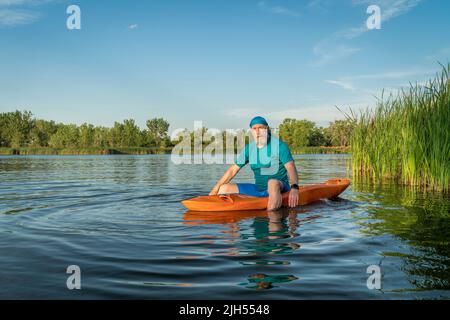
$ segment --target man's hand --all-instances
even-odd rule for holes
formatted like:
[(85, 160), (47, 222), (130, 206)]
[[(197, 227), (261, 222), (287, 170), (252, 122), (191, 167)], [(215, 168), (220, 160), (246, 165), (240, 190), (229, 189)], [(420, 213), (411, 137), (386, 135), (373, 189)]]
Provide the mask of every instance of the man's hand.
[(215, 186), (209, 194), (209, 196), (213, 196), (218, 195), (220, 187)]
[(241, 169), (240, 167), (236, 165), (232, 165), (225, 173), (223, 176), (217, 183), (208, 195), (213, 196), (218, 195), (221, 186), (228, 184), (237, 174), (240, 170)]
[(299, 199), (299, 190), (295, 189), (291, 189), (289, 196), (289, 200), (288, 203), (290, 208), (294, 208), (297, 207)]
[[(285, 164), (285, 167), (288, 173), (289, 179), (291, 186), (296, 185), (298, 185), (298, 173), (294, 161), (292, 161)], [(299, 201), (299, 190), (295, 188), (292, 188), (289, 195), (289, 202), (288, 200), (289, 207), (293, 208), (297, 206)]]

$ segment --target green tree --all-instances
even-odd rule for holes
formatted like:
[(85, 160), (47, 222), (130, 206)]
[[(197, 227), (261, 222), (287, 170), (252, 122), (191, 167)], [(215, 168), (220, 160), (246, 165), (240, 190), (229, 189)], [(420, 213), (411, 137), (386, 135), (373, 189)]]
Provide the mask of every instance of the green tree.
[(51, 136), (55, 134), (57, 130), (57, 126), (54, 121), (39, 120), (35, 120), (35, 124), (30, 133), (30, 146), (35, 147), (48, 147)]
[(291, 148), (296, 148), (305, 147), (310, 144), (310, 138), (313, 134), (316, 127), (315, 123), (307, 120), (285, 119), (283, 123), (280, 126), (279, 134), (281, 139), (287, 143)]
[(80, 135), (79, 129), (76, 125), (72, 124), (68, 125), (63, 124), (59, 124), (57, 130), (55, 134), (51, 136), (49, 143), (50, 146), (56, 148), (75, 148), (79, 147)]
[(123, 133), (122, 146), (127, 147), (140, 147), (142, 142), (141, 139), (141, 131), (133, 119), (126, 119), (128, 120), (124, 120), (123, 127)]
[(148, 130), (145, 129), (141, 131), (141, 146), (144, 147), (151, 147), (155, 145), (155, 142), (149, 133)]
[(110, 147), (109, 143), (110, 129), (105, 127), (95, 127), (93, 131), (93, 146), (96, 147), (104, 148), (106, 147)]
[(169, 123), (163, 119), (152, 119), (147, 122), (148, 130), (142, 130), (138, 127), (133, 119), (124, 120), (123, 123), (115, 122), (113, 128), (101, 127), (97, 127), (91, 124), (85, 123), (78, 127), (75, 125), (57, 124), (53, 121), (49, 121), (38, 119), (34, 119), (32, 113), (28, 111), (14, 111), (16, 112), (0, 113), (0, 147), (11, 147), (15, 148), (28, 146), (37, 147), (72, 148), (87, 148), (98, 147), (102, 148), (113, 147), (149, 147), (154, 146), (163, 147), (170, 146), (171, 142), (168, 135)]
[(308, 146), (320, 147), (321, 146), (328, 146), (329, 144), (327, 140), (324, 135), (322, 127), (314, 127), (311, 132), (308, 138)]
[(84, 123), (80, 126), (79, 131), (80, 138), (79, 143), (79, 147), (86, 148), (92, 147), (94, 144), (94, 137), (95, 129), (93, 125)]
[(2, 113), (0, 117), (1, 130), (0, 135), (0, 143), (2, 146), (15, 148), (28, 146), (30, 139), (30, 133), (35, 124), (35, 120), (34, 120), (31, 112), (27, 111), (23, 111), (16, 110), (18, 111), (6, 113)]
[(5, 113), (0, 113), (0, 147), (8, 147), (10, 146), (10, 142), (8, 130), (7, 114)]
[(109, 133), (109, 143), (110, 147), (123, 147), (123, 136), (124, 128), (123, 124), (119, 123), (120, 122), (115, 122)]
[(183, 131), (179, 132), (173, 140), (171, 140), (171, 144), (173, 145), (177, 145), (179, 143), (183, 140), (184, 135), (189, 135), (191, 137), (191, 141), (193, 136), (193, 135), (186, 127)]
[(168, 139), (168, 132), (170, 124), (165, 120), (161, 118), (155, 118), (147, 121), (146, 123), (148, 130), (149, 140), (154, 142), (156, 147), (161, 147), (161, 142)]
[(354, 128), (354, 124), (352, 120), (338, 120), (332, 123), (331, 122), (329, 127), (324, 129), (324, 133), (326, 137), (330, 142), (332, 146), (349, 146), (351, 136), (353, 132)]

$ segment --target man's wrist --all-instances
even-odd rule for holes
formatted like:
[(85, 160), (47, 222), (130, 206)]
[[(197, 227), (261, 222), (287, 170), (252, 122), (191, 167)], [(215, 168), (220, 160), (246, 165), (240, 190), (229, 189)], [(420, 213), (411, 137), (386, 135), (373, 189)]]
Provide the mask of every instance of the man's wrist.
[(297, 183), (291, 185), (291, 189), (294, 189), (299, 190), (299, 187)]

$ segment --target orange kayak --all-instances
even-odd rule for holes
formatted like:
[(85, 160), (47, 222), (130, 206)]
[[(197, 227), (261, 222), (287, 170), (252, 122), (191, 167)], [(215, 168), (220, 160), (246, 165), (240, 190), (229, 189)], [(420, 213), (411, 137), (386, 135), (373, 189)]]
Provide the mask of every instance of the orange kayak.
[[(267, 208), (268, 198), (261, 198), (235, 194), (229, 194), (231, 195), (209, 196), (203, 196), (182, 201), (182, 203), (189, 211), (208, 212), (242, 211), (257, 210), (264, 210)], [(347, 189), (350, 184), (350, 179), (333, 179), (324, 183), (304, 186), (300, 187), (299, 192), (300, 196), (298, 205), (306, 205), (322, 199), (331, 199), (337, 197)], [(288, 204), (289, 193), (283, 193), (283, 206), (287, 206)]]

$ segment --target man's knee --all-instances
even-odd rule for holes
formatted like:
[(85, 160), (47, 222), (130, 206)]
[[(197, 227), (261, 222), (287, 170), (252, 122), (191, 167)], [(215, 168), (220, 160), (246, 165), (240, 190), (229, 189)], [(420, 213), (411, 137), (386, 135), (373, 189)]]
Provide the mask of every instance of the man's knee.
[(233, 192), (233, 190), (232, 185), (228, 184), (226, 184), (222, 185), (219, 189), (219, 194), (228, 194)]
[(281, 190), (281, 182), (275, 179), (272, 179), (268, 181), (268, 189), (269, 193), (274, 192), (280, 192)]

